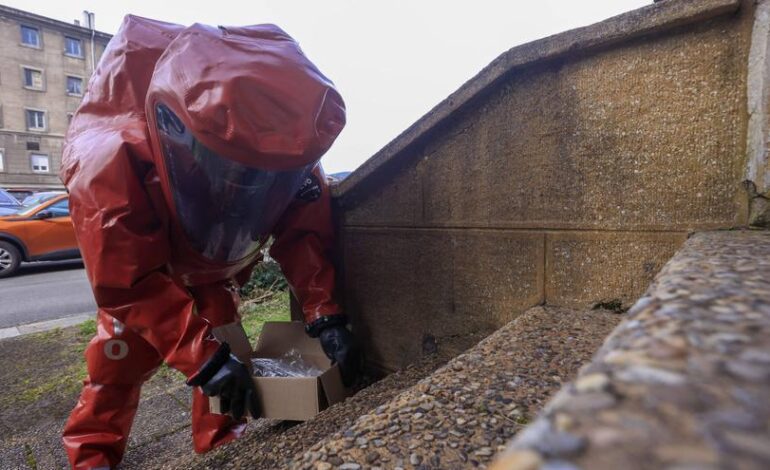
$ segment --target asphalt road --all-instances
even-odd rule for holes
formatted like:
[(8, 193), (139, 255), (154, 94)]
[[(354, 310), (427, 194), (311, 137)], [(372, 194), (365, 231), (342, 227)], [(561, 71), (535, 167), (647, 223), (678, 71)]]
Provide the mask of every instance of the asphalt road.
[(91, 289), (88, 283), (82, 261), (64, 261), (60, 262), (23, 264), (16, 276), (0, 279), (0, 328), (4, 328), (42, 321), (56, 319), (86, 313), (95, 313), (96, 307)]

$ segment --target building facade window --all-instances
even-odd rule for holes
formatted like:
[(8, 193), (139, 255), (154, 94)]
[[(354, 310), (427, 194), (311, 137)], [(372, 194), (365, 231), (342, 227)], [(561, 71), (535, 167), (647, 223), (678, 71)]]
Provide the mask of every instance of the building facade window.
[(45, 111), (25, 109), (26, 115), (26, 121), (28, 130), (36, 130), (41, 131), (46, 129)]
[(64, 40), (65, 42), (65, 54), (69, 56), (81, 58), (83, 57), (82, 42), (80, 39), (65, 36)]
[(34, 173), (46, 173), (50, 172), (49, 162), (49, 158), (47, 155), (39, 154), (31, 154), (30, 157), (31, 168)]
[(4, 157), (5, 151), (4, 149), (0, 149), (0, 172), (5, 172), (5, 164)]
[(40, 40), (40, 33), (38, 28), (22, 25), (21, 26), (21, 43), (25, 45), (33, 47), (40, 48), (41, 45)]
[(42, 70), (31, 68), (23, 67), (23, 71), (24, 87), (27, 88), (37, 90), (43, 90), (43, 74)]
[(66, 76), (66, 88), (67, 94), (74, 95), (82, 95), (82, 78), (71, 76)]

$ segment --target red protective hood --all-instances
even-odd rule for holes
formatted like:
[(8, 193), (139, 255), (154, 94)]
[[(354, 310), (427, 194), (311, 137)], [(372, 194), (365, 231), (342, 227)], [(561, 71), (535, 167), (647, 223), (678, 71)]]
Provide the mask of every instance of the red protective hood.
[(345, 124), (344, 102), (331, 83), (304, 55), (295, 41), (275, 25), (262, 25), (234, 28), (214, 27), (196, 24), (181, 32), (157, 62), (148, 94), (146, 113), (156, 151), (154, 112), (156, 104), (161, 102), (169, 107), (204, 145), (220, 155), (247, 166), (265, 170), (293, 170), (315, 162), (327, 151)]

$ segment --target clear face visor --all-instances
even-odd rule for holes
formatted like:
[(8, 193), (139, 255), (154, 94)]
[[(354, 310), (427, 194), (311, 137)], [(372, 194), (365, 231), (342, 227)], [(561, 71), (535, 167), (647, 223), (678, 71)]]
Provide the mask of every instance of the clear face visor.
[(157, 104), (156, 109), (156, 120), (161, 149), (176, 210), (176, 219), (181, 225), (192, 247), (208, 259), (221, 262), (229, 262), (239, 260), (256, 250), (269, 235), (312, 169), (314, 164), (293, 171), (265, 171), (245, 166), (223, 157), (208, 149), (194, 137), (175, 114), (163, 104)]

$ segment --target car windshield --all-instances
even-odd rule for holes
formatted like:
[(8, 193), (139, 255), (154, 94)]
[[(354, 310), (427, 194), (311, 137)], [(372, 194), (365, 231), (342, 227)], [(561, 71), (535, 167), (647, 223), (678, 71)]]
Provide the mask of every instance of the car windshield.
[(18, 216), (28, 216), (35, 212), (41, 205), (46, 204), (49, 200), (45, 200), (43, 201), (30, 206), (23, 206), (17, 213)]
[(22, 203), (23, 207), (19, 210), (25, 211), (53, 198), (57, 196), (62, 193), (41, 193), (26, 197)]
[(0, 190), (0, 206), (11, 207), (19, 207), (20, 203), (13, 197), (9, 194), (4, 191)]

